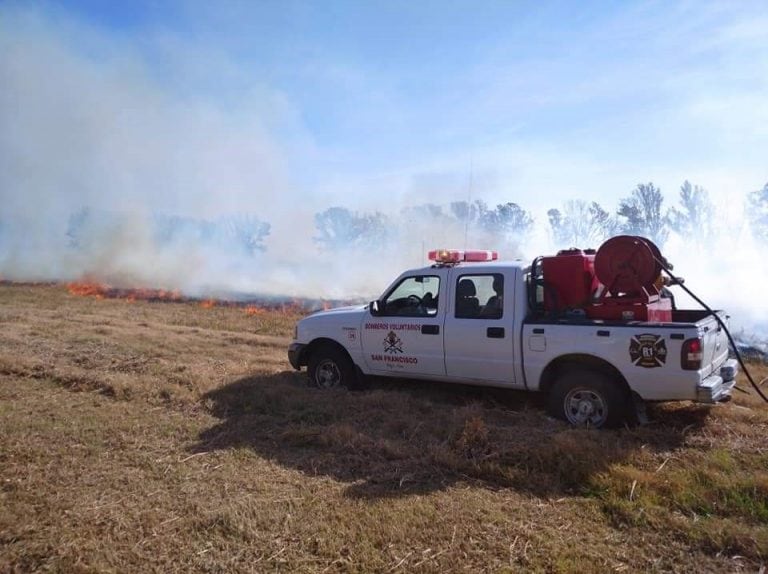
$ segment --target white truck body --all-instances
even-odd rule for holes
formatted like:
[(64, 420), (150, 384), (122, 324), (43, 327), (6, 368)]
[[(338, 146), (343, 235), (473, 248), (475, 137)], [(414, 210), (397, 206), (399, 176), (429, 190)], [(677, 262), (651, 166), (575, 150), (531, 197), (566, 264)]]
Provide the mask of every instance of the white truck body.
[[(582, 318), (560, 319), (532, 318), (529, 307), (528, 269), (521, 262), (487, 262), (429, 266), (404, 272), (385, 290), (380, 299), (370, 304), (318, 312), (299, 321), (289, 356), (295, 369), (308, 364), (313, 351), (320, 345), (339, 345), (362, 374), (430, 380), (548, 392), (566, 368), (597, 369), (636, 398), (654, 401), (688, 400), (713, 403), (729, 398), (737, 371), (736, 362), (728, 359), (727, 337), (714, 317), (698, 311), (676, 311), (671, 323), (593, 321)], [(682, 367), (683, 343), (691, 339), (701, 339), (701, 361), (693, 371)], [(495, 293), (489, 289), (493, 279), (504, 285), (499, 310), (487, 312)], [(465, 297), (460, 282), (469, 279), (475, 287), (475, 296)], [(469, 302), (470, 311), (458, 308)]]

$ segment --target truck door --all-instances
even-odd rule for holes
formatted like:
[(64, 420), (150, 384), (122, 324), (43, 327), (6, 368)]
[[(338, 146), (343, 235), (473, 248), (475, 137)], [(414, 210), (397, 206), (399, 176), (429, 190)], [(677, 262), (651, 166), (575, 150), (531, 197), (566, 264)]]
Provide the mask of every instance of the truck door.
[(447, 288), (445, 278), (447, 274), (444, 270), (436, 269), (427, 274), (410, 275), (400, 279), (379, 302), (379, 312), (374, 316), (369, 308), (363, 319), (361, 327), (361, 340), (366, 364), (371, 371), (405, 376), (412, 375), (445, 376), (443, 340), (443, 323), (445, 316)]
[(445, 323), (445, 359), (447, 376), (453, 378), (511, 384), (515, 384), (514, 361), (515, 357), (513, 328), (514, 324), (514, 273), (494, 272), (482, 272), (456, 267), (450, 277), (452, 298), (452, 305), (447, 311)]

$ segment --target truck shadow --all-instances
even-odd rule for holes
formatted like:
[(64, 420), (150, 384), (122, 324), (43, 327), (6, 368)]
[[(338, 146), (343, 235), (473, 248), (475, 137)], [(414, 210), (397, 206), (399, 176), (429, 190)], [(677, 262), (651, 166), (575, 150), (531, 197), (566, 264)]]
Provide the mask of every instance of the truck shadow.
[(683, 444), (686, 434), (704, 425), (708, 408), (689, 404), (650, 407), (651, 424), (643, 427), (601, 431), (573, 428), (546, 415), (543, 397), (531, 393), (412, 381), (373, 380), (364, 391), (350, 392), (343, 390), (322, 391), (308, 387), (303, 374), (287, 371), (274, 374), (246, 377), (213, 390), (203, 397), (203, 405), (221, 421), (200, 434), (194, 453), (246, 447), (265, 458), (313, 476), (328, 476), (348, 484), (346, 494), (351, 497), (374, 498), (410, 495), (444, 489), (458, 482), (471, 483), (490, 488), (512, 488), (541, 496), (586, 493), (591, 487), (591, 479), (611, 465), (627, 460), (639, 452), (667, 452)]

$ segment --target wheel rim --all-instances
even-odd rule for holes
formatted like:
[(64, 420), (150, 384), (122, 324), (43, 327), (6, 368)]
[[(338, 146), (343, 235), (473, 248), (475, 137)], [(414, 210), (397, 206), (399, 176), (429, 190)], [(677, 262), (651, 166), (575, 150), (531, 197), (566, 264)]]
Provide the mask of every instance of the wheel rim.
[(608, 413), (606, 403), (602, 396), (593, 390), (583, 388), (570, 390), (564, 400), (565, 413), (566, 417), (571, 424), (582, 426), (589, 425), (589, 426), (600, 427), (605, 423)]
[(315, 378), (318, 386), (322, 388), (329, 388), (337, 386), (341, 383), (342, 378), (340, 369), (336, 363), (330, 359), (323, 359), (317, 366), (315, 372)]

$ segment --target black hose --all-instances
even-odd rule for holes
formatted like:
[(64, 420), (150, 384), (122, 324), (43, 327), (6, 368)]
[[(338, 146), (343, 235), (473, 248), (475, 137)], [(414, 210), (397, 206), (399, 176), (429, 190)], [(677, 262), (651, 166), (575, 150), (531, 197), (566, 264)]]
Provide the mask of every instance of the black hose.
[[(723, 328), (730, 343), (738, 362), (743, 370), (752, 387), (765, 402), (768, 402), (768, 397), (762, 391), (759, 385), (755, 382), (745, 364), (733, 338), (727, 326), (720, 316), (683, 284), (684, 283), (673, 274), (665, 262), (654, 256), (655, 260), (673, 281), (674, 283), (678, 285), (707, 311), (714, 316), (719, 325)], [(747, 392), (740, 389), (734, 387), (743, 392)]]

